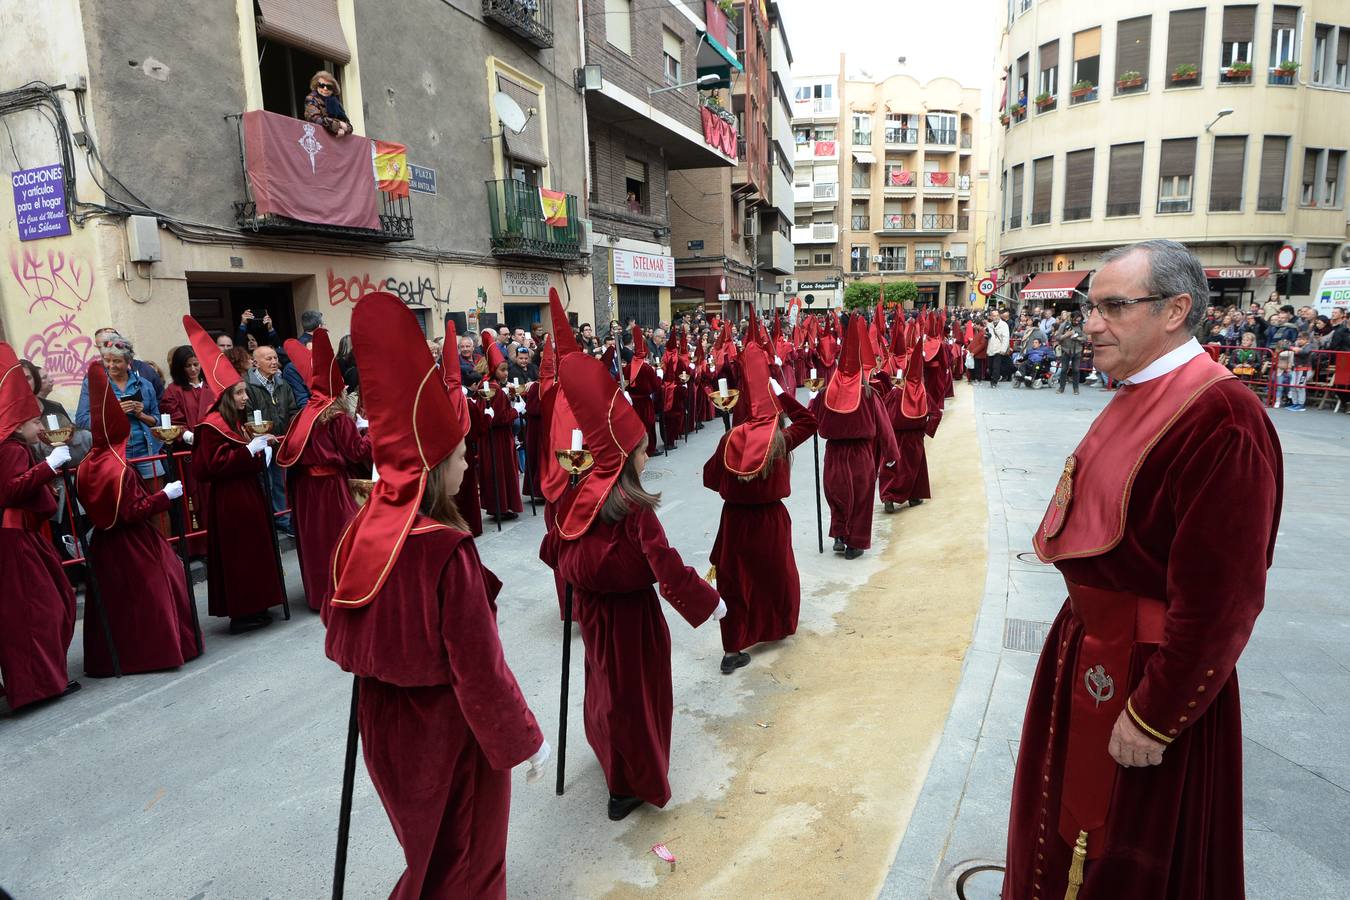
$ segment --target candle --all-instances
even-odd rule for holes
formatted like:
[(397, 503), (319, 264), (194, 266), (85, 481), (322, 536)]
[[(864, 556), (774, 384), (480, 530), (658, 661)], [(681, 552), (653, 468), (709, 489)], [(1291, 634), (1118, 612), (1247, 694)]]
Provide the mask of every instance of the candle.
[(171, 427), (171, 418), (169, 414), (161, 414), (160, 419), (160, 424), (161, 428), (166, 428), (166, 429)]
[(726, 396), (728, 391), (728, 383), (726, 378), (718, 378), (718, 393), (722, 396)]
[(810, 368), (810, 378), (813, 380), (817, 378), (817, 368)]
[(262, 425), (262, 414), (260, 410), (253, 410), (253, 425)]
[(571, 433), (571, 451), (581, 451), (583, 448), (583, 434), (581, 430), (577, 429), (573, 429)]
[(517, 377), (518, 378), (513, 378), (513, 383), (514, 387), (519, 388), (520, 384), (519, 378)]
[(47, 431), (54, 431), (58, 429), (58, 421), (55, 415), (47, 415), (46, 418)]

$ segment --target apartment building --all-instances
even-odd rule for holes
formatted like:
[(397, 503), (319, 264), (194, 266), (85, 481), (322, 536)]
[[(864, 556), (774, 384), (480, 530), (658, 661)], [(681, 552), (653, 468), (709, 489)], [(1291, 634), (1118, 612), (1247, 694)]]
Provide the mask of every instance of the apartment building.
[[(1203, 261), (1216, 299), (1245, 305), (1276, 288), (1296, 301), (1307, 301), (1324, 269), (1350, 264), (1345, 190), (1350, 108), (1350, 7), (1343, 2), (1175, 3), (1122, 0), (1109, 6), (1028, 0), (1010, 0), (999, 64), (1006, 89), (1000, 113), (993, 211), (1006, 299), (1068, 302), (1074, 289), (1084, 289), (1103, 249), (1147, 238), (1170, 237), (1187, 243)], [(1296, 250), (1292, 267), (1281, 271), (1276, 256), (1286, 244)]]
[(822, 303), (839, 303), (848, 282), (908, 279), (918, 284), (921, 305), (951, 306), (969, 303), (975, 277), (972, 244), (977, 225), (972, 213), (979, 173), (975, 136), (980, 113), (980, 92), (945, 77), (922, 83), (905, 74), (874, 80), (861, 73), (849, 75), (842, 59), (840, 72), (830, 76), (798, 78), (794, 93), (795, 209), (793, 236), (798, 293)]

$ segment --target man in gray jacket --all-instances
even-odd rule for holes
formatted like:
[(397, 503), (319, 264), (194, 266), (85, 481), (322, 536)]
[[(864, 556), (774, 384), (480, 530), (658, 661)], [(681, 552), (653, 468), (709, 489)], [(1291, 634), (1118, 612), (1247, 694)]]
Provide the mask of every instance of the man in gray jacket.
[[(251, 420), (254, 410), (261, 411), (262, 419), (273, 423), (271, 433), (279, 439), (284, 435), (299, 406), (291, 387), (280, 374), (280, 360), (275, 348), (261, 344), (253, 353), (254, 366), (247, 374), (245, 379), (249, 402), (247, 415)], [(285, 471), (272, 457), (269, 461), (267, 472), (274, 515), (287, 507)], [(292, 533), (290, 515), (276, 518), (277, 529), (282, 532)]]
[(1060, 370), (1058, 392), (1063, 394), (1067, 380), (1071, 378), (1074, 395), (1079, 393), (1080, 368), (1085, 339), (1082, 323), (1082, 313), (1073, 312), (1069, 321), (1061, 322), (1055, 333), (1055, 341), (1059, 352)]
[(989, 381), (991, 387), (996, 387), (1005, 376), (1010, 366), (1010, 332), (1006, 319), (1008, 315), (1006, 311), (1001, 315), (996, 311), (991, 314), (985, 327), (988, 335), (987, 355), (988, 359)]

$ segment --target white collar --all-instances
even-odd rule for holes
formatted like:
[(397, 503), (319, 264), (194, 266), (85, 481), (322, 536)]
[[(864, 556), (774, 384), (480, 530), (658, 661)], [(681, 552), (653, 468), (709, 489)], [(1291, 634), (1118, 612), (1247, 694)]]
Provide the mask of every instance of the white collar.
[(1137, 385), (1166, 375), (1206, 352), (1193, 336), (1189, 341), (1158, 358), (1131, 377), (1123, 380), (1121, 384)]

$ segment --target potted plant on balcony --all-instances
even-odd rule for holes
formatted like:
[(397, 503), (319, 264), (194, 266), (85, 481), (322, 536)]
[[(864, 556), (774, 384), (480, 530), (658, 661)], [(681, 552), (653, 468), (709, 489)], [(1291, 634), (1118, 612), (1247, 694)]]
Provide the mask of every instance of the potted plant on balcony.
[(1143, 74), (1136, 70), (1130, 70), (1120, 74), (1117, 80), (1117, 90), (1121, 91), (1125, 91), (1137, 88), (1142, 86), (1144, 82)]
[(1000, 114), (999, 118), (1000, 124), (1004, 126), (1008, 126), (1010, 122), (1010, 114), (1006, 111)]
[(1198, 77), (1199, 71), (1196, 65), (1188, 63), (1183, 63), (1176, 66), (1171, 75), (1171, 82), (1174, 84), (1194, 82)]
[(1280, 80), (1276, 83), (1288, 84), (1292, 84), (1295, 76), (1300, 66), (1299, 62), (1292, 60), (1283, 60), (1274, 68), (1274, 76)]
[(1253, 68), (1251, 62), (1240, 60), (1225, 68), (1224, 73), (1226, 79), (1230, 81), (1249, 81), (1252, 75)]
[(1075, 99), (1083, 98), (1096, 91), (1096, 85), (1090, 80), (1083, 79), (1075, 82), (1072, 86), (1071, 91), (1071, 96)]
[(717, 0), (717, 5), (723, 12), (729, 16), (734, 13), (734, 0)]
[(1035, 96), (1034, 101), (1039, 111), (1054, 106), (1056, 99), (1054, 95), (1048, 92), (1042, 92)]
[(1020, 119), (1025, 115), (1026, 106), (1023, 101), (1016, 101), (1009, 108), (1010, 115), (1014, 118)]

